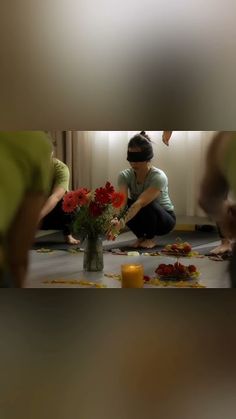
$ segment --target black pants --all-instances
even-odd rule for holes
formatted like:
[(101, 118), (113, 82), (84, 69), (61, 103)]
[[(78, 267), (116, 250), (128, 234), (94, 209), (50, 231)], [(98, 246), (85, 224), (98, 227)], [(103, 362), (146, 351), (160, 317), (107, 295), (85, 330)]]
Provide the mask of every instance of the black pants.
[(217, 229), (220, 239), (222, 240), (226, 238), (222, 232), (219, 224), (216, 224)]
[[(138, 238), (142, 238), (151, 239), (156, 235), (161, 236), (167, 234), (172, 231), (176, 224), (176, 217), (174, 212), (169, 212), (166, 210), (159, 204), (155, 202), (153, 202), (148, 205), (142, 208), (133, 219), (128, 222), (127, 225), (130, 229)], [(129, 199), (128, 204), (129, 207), (135, 202)]]
[(69, 235), (72, 233), (72, 229), (73, 219), (72, 215), (64, 212), (62, 208), (63, 199), (59, 201), (56, 207), (42, 220), (42, 224), (40, 228), (42, 230), (62, 230), (64, 235)]
[(231, 282), (231, 286), (232, 288), (236, 288), (236, 244), (234, 244), (233, 248), (232, 257), (229, 264), (229, 269)]

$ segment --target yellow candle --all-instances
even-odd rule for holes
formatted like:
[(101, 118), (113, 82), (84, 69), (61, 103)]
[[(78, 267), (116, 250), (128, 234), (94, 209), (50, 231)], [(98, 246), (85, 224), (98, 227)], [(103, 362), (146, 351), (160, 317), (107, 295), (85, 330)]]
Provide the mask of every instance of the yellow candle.
[(142, 265), (137, 265), (139, 264), (130, 265), (126, 264), (121, 266), (122, 280), (122, 288), (143, 288), (144, 282), (144, 269)]

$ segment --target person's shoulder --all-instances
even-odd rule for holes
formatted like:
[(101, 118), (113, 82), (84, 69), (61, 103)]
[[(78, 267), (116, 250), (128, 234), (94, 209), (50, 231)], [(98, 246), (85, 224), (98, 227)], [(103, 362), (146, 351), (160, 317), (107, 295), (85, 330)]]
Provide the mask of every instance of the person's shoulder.
[(52, 144), (47, 134), (43, 131), (33, 131), (27, 130), (29, 131), (4, 131), (0, 132), (0, 135), (3, 139), (5, 143), (13, 147), (15, 146), (19, 148), (31, 151), (39, 152), (41, 150), (45, 151), (46, 150), (52, 150)]
[(125, 170), (121, 171), (119, 175), (122, 176), (126, 177), (124, 178), (129, 178), (131, 177), (133, 172), (132, 169), (123, 169)]
[(58, 169), (68, 169), (68, 168), (67, 164), (63, 162), (57, 158), (53, 157), (53, 166)]
[(234, 161), (236, 154), (236, 131), (222, 131), (215, 135), (214, 139), (212, 141), (208, 150), (207, 163), (210, 170), (214, 169), (220, 171), (224, 174), (227, 169), (228, 164), (232, 164), (232, 158)]
[(3, 142), (10, 152), (12, 152), (14, 159), (23, 158), (29, 161), (33, 165), (37, 164), (41, 164), (42, 161), (47, 160), (50, 156), (52, 152), (52, 145), (47, 135), (42, 131), (9, 131), (5, 132), (0, 132), (0, 142), (3, 141)]
[(119, 173), (118, 180), (119, 185), (124, 184), (128, 185), (129, 187), (132, 182), (133, 178), (132, 171), (131, 169), (125, 169)]
[(52, 143), (50, 139), (47, 134), (41, 131), (39, 131), (35, 133), (34, 140), (35, 140), (34, 143), (37, 142), (37, 146), (43, 153), (51, 155), (53, 151)]
[(235, 147), (236, 141), (236, 132), (232, 131), (222, 131), (217, 133), (216, 133), (208, 149), (208, 163), (211, 164), (221, 166), (222, 160), (224, 160), (224, 156), (227, 156), (227, 154), (232, 152), (234, 155), (234, 151), (236, 151), (232, 149)]
[(165, 178), (167, 177), (166, 173), (162, 170), (158, 168), (153, 166), (151, 172), (151, 176), (154, 177), (160, 177)]
[(164, 186), (168, 184), (168, 178), (164, 171), (158, 168), (154, 167), (153, 167), (151, 171), (150, 178), (150, 182), (153, 182), (159, 185), (160, 185)]
[(42, 147), (50, 149), (52, 149), (52, 143), (48, 135), (43, 131), (22, 131), (18, 132), (16, 137), (20, 138), (21, 140), (24, 139), (25, 139), (26, 142), (33, 142), (34, 146)]

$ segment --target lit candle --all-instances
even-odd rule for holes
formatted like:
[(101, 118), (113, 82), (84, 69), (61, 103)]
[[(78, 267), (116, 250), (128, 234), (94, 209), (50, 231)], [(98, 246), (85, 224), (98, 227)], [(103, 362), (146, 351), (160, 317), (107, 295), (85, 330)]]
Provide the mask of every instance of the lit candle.
[(144, 269), (142, 265), (137, 264), (131, 265), (126, 264), (121, 266), (122, 280), (122, 288), (143, 288), (144, 282)]

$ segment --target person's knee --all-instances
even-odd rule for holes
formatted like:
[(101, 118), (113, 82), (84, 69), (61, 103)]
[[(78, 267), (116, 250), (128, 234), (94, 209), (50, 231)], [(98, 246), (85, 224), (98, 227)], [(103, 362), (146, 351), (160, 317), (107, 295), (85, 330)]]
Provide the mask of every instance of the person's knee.
[(174, 220), (168, 220), (168, 222), (159, 220), (157, 230), (157, 235), (164, 235), (168, 234), (174, 230), (176, 223), (177, 222), (173, 219)]
[(157, 211), (156, 211), (154, 206), (153, 207), (152, 203), (151, 203), (146, 206), (142, 208), (141, 209), (139, 212), (140, 215), (143, 219), (148, 220), (154, 220), (158, 215)]

